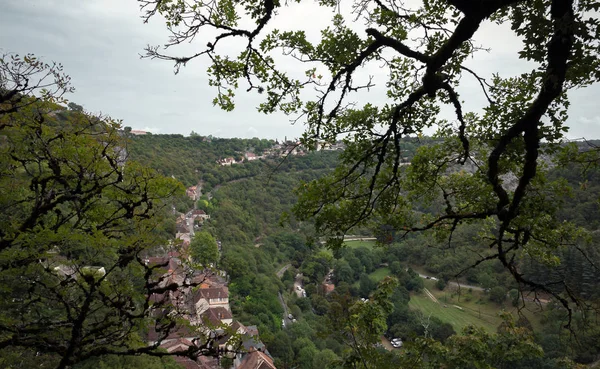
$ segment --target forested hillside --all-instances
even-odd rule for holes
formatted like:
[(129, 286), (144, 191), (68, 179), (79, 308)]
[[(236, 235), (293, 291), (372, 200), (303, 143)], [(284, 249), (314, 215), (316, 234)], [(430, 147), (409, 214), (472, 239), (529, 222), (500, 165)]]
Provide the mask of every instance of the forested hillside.
[(224, 139), (195, 135), (188, 137), (180, 135), (155, 135), (149, 134), (140, 136), (128, 135), (129, 141), (127, 149), (133, 159), (145, 164), (151, 165), (165, 175), (172, 175), (187, 186), (194, 185), (202, 181), (206, 192), (214, 186), (231, 180), (253, 176), (261, 172), (260, 165), (254, 162), (248, 162), (243, 165), (238, 165), (222, 167), (218, 165), (218, 161), (227, 157), (232, 157), (238, 161), (243, 161), (245, 152), (251, 152), (257, 155), (262, 155), (265, 150), (270, 148), (276, 143), (271, 140), (249, 139)]
[[(600, 141), (599, 100), (600, 66), (599, 0), (351, 0), (287, 1), (113, 0), (111, 4), (75, 0), (67, 5), (12, 1), (2, 4), (0, 68), (0, 367), (10, 369), (150, 368), (155, 369), (576, 369), (600, 367)], [(281, 138), (285, 140), (223, 138), (199, 135), (195, 131)], [(77, 103), (70, 100), (75, 90), (61, 62), (81, 85)], [(43, 61), (31, 51), (55, 59)], [(184, 78), (169, 78), (168, 70)]]
[[(386, 295), (391, 308), (382, 317), (380, 332), (389, 337), (401, 337), (409, 348), (420, 337), (427, 337), (444, 342), (453, 334), (464, 335), (460, 328), (471, 323), (493, 333), (503, 324), (499, 313), (503, 310), (510, 312), (519, 329), (531, 329), (536, 342), (547, 353), (542, 358), (532, 354), (522, 360), (510, 361), (514, 368), (561, 368), (565, 357), (584, 363), (594, 359), (600, 350), (594, 343), (598, 328), (580, 332), (578, 342), (563, 339), (569, 331), (559, 327), (569, 322), (558, 306), (545, 302), (548, 296), (529, 294), (527, 290), (521, 290), (511, 275), (497, 260), (480, 262), (490, 251), (477, 226), (462, 228), (454, 233), (450, 241), (422, 235), (405, 238), (400, 232), (379, 240), (385, 244), (373, 247), (373, 241), (332, 251), (324, 248), (316, 234), (312, 222), (298, 222), (291, 209), (296, 202), (295, 188), (329, 173), (336, 163), (338, 154), (334, 152), (320, 152), (301, 157), (293, 157), (279, 163), (276, 170), (274, 163), (255, 162), (229, 167), (211, 166), (215, 178), (222, 178), (223, 183), (215, 182), (212, 191), (205, 193), (197, 204), (212, 216), (203, 228), (216, 236), (223, 244), (220, 266), (230, 274), (233, 312), (243, 323), (258, 325), (263, 341), (281, 367), (318, 368), (322, 359), (332, 368), (352, 356), (352, 343), (346, 341), (344, 327), (349, 321), (340, 322), (340, 312), (376, 292), (377, 284), (386, 276), (395, 276), (400, 283)], [(547, 269), (541, 264), (522, 263), (522, 271), (538, 283), (552, 283), (553, 279), (569, 278), (573, 281), (580, 280), (580, 289), (570, 291), (591, 302), (598, 298), (600, 275), (584, 258), (599, 262), (597, 236), (573, 249), (566, 249), (561, 258), (564, 268)], [(574, 188), (561, 199), (561, 216), (593, 231), (597, 230), (599, 189), (597, 184), (598, 169), (574, 166), (566, 168), (554, 167), (548, 177), (566, 180)], [(424, 289), (441, 299), (460, 305), (467, 323), (459, 323), (456, 317), (430, 309)], [(278, 296), (280, 291), (297, 322), (283, 328), (281, 322), (284, 311)], [(372, 360), (394, 363), (394, 352), (380, 351)], [(302, 273), (301, 285), (308, 297), (297, 296), (295, 273)], [(335, 286), (333, 293), (327, 293), (323, 284), (331, 269), (334, 275), (329, 279)], [(442, 197), (420, 211), (445, 206)], [(350, 234), (377, 235), (364, 228), (356, 228)], [(279, 279), (275, 272), (288, 263), (292, 266)], [(419, 140), (414, 149), (431, 144), (431, 140)], [(586, 318), (577, 317), (574, 324), (591, 324)], [(176, 137), (172, 146), (190, 139)], [(192, 155), (183, 149), (180, 157), (188, 158)], [(456, 291), (455, 282), (468, 285)], [(412, 269), (433, 277), (427, 280)], [(197, 148), (199, 157), (210, 156)], [(168, 175), (168, 168), (156, 168)], [(156, 135), (152, 140), (167, 140)], [(173, 158), (172, 167), (180, 164)], [(197, 166), (192, 162), (181, 165)], [(544, 301), (541, 305), (534, 298)]]
[[(478, 225), (457, 229), (449, 240), (426, 235), (410, 235), (384, 228), (355, 227), (348, 232), (356, 238), (377, 239), (368, 241), (347, 241), (342, 248), (328, 248), (316, 232), (314, 222), (296, 219), (297, 190), (333, 172), (343, 151), (324, 151), (298, 156), (274, 157), (228, 166), (219, 165), (216, 158), (254, 149), (261, 142), (266, 142), (265, 151), (274, 143), (267, 141), (214, 139), (209, 142), (197, 137), (151, 135), (142, 137), (128, 137), (109, 129), (115, 140), (128, 139), (127, 170), (138, 170), (137, 160), (168, 177), (185, 178), (185, 170), (193, 170), (189, 184), (199, 180), (202, 194), (196, 202), (173, 191), (165, 202), (161, 199), (156, 219), (148, 233), (152, 247), (163, 249), (167, 239), (175, 235), (175, 221), (169, 205), (200, 208), (211, 217), (200, 226), (202, 232), (216, 236), (222, 247), (216, 267), (228, 272), (231, 308), (235, 318), (244, 324), (257, 326), (261, 340), (273, 356), (277, 367), (322, 368), (341, 368), (358, 355), (383, 368), (406, 365), (407, 352), (425, 353), (442, 361), (448, 360), (445, 351), (428, 351), (436, 341), (448, 349), (459, 350), (461, 339), (508, 345), (518, 352), (517, 357), (501, 359), (513, 368), (563, 368), (569, 360), (585, 364), (597, 360), (600, 349), (597, 344), (599, 330), (593, 315), (576, 315), (571, 317), (547, 294), (538, 295), (520, 287), (511, 274), (495, 259), (481, 262), (491, 253)], [(547, 259), (547, 263), (524, 260), (519, 265), (523, 274), (537, 283), (551, 286), (556, 295), (568, 294), (593, 305), (599, 297), (600, 272), (594, 266), (600, 264), (598, 229), (599, 170), (596, 166), (553, 166), (547, 177), (570, 187), (556, 202), (561, 220), (569, 221), (591, 232), (572, 247), (558, 251), (559, 259)], [(99, 121), (90, 121), (81, 113), (50, 104), (46, 109), (54, 112), (48, 119), (53, 130), (59, 131), (48, 136), (51, 142), (79, 124), (90, 130), (86, 135), (98, 134), (108, 128)], [(72, 249), (62, 246), (57, 258), (60, 262), (109, 268), (112, 263), (123, 264), (122, 258), (94, 252), (74, 241)], [(101, 363), (107, 367), (151, 365), (160, 368), (175, 367), (173, 360), (145, 357), (123, 358), (109, 356), (81, 361), (75, 365), (82, 368)], [(406, 140), (406, 164), (420, 152), (430, 150), (436, 139)], [(422, 213), (433, 212), (444, 206), (444, 197), (440, 196), (414, 210)], [(385, 337), (405, 342), (402, 349), (393, 349)], [(152, 145), (162, 148), (161, 155), (146, 155)], [(17, 359), (14, 355), (4, 355), (0, 359), (10, 364)], [(115, 148), (116, 157), (125, 158), (122, 145)], [(202, 170), (210, 174), (211, 183), (204, 182)], [(8, 139), (16, 132), (6, 130)], [(210, 158), (216, 159), (204, 163), (200, 158)], [(155, 177), (174, 186), (175, 182)], [(575, 331), (577, 339), (567, 339)], [(457, 289), (457, 282), (466, 286)]]
[[(132, 135), (124, 131), (124, 135), (128, 138), (127, 150), (132, 159), (156, 169), (165, 175), (173, 176), (187, 186), (194, 185), (202, 181), (205, 193), (215, 186), (236, 179), (251, 177), (260, 174), (265, 174), (281, 166), (280, 170), (305, 169), (314, 169), (333, 168), (334, 163), (330, 161), (331, 153), (323, 150), (322, 155), (313, 155), (308, 158), (297, 158), (293, 160), (282, 160), (288, 152), (283, 148), (273, 152), (276, 141), (256, 138), (250, 139), (226, 139), (209, 136), (201, 136), (196, 134), (189, 136), (161, 134)], [(434, 141), (427, 137), (419, 138), (407, 138), (402, 140), (404, 160), (408, 162), (415, 152), (416, 148), (425, 143)], [(231, 157), (244, 165), (219, 166), (218, 160)], [(259, 156), (266, 155), (268, 160), (250, 161), (244, 158), (244, 154), (250, 152)], [(291, 154), (289, 158), (295, 157)]]

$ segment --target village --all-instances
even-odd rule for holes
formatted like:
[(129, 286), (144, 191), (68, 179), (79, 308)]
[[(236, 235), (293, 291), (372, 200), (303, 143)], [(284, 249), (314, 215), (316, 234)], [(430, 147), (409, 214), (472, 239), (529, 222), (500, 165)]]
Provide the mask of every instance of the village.
[[(148, 267), (153, 267), (160, 272), (154, 277), (166, 292), (149, 296), (154, 308), (153, 315), (157, 318), (167, 315), (177, 318), (178, 324), (165, 328), (158, 325), (149, 328), (146, 342), (174, 354), (182, 353), (174, 356), (175, 361), (185, 369), (215, 369), (219, 368), (242, 369), (276, 369), (273, 359), (260, 339), (258, 328), (254, 326), (245, 326), (233, 318), (229, 302), (228, 278), (225, 272), (209, 266), (200, 271), (189, 264), (189, 245), (194, 236), (194, 229), (210, 218), (203, 210), (193, 209), (187, 213), (179, 215), (177, 219), (176, 247), (172, 247), (162, 256), (147, 257), (144, 261)], [(201, 353), (188, 355), (194, 352), (194, 347), (205, 345), (210, 355)], [(187, 192), (190, 198), (197, 200), (199, 192), (194, 185)], [(221, 252), (221, 241), (217, 242)]]
[[(308, 149), (301, 145), (301, 141), (291, 141), (286, 139), (280, 143), (277, 140), (272, 147), (262, 153), (262, 155), (258, 155), (250, 151), (243, 153), (243, 159), (237, 160), (233, 157), (226, 157), (218, 160), (218, 164), (222, 166), (229, 166), (271, 157), (274, 158), (281, 158), (289, 155), (294, 156), (303, 156), (307, 154)], [(341, 142), (337, 142), (333, 144), (322, 142), (317, 144), (316, 151), (330, 151), (343, 150), (345, 145)]]

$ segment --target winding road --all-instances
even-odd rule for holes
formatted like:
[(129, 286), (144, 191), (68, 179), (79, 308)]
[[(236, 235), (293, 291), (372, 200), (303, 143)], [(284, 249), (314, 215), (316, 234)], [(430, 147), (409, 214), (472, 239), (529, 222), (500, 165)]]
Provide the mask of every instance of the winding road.
[(288, 263), (288, 264), (285, 265), (276, 273), (277, 277), (281, 279), (286, 270), (288, 270), (292, 265)]
[(280, 301), (280, 303), (284, 311), (283, 316), (284, 327), (282, 328), (287, 328), (292, 322), (288, 317), (289, 312), (288, 311), (287, 305), (286, 305), (282, 295), (281, 292), (278, 292), (278, 296)]
[[(463, 289), (461, 288), (471, 289), (479, 291), (484, 291), (485, 289), (481, 287), (477, 286), (470, 285), (458, 283), (459, 282), (449, 281), (448, 284), (455, 287), (459, 288)], [(420, 278), (437, 280), (437, 278), (435, 277), (424, 275), (419, 273)]]
[[(278, 295), (280, 303), (284, 311), (283, 316), (284, 328), (288, 327), (292, 322), (288, 317), (289, 315), (288, 308), (281, 293), (282, 292), (278, 292)], [(276, 275), (281, 279), (286, 270), (288, 270), (292, 265), (288, 263), (288, 264), (284, 265), (279, 271), (277, 271)]]

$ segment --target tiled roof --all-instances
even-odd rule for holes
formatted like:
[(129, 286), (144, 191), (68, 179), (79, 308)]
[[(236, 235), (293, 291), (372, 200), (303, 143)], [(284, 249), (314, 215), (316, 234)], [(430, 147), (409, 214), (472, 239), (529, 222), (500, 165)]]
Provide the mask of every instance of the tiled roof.
[(180, 224), (178, 224), (176, 228), (177, 233), (180, 233), (185, 234), (190, 233), (189, 229), (186, 225)]
[(265, 346), (262, 342), (258, 340), (253, 337), (250, 337), (242, 342), (242, 344), (246, 351), (260, 351), (264, 350)]
[(228, 310), (223, 307), (212, 307), (208, 309), (203, 313), (202, 312), (201, 318), (205, 323), (209, 323), (213, 325), (218, 325), (222, 324), (222, 320), (227, 319), (232, 319), (232, 315)]
[(200, 356), (198, 357), (198, 361), (200, 364), (202, 369), (220, 369), (217, 358), (213, 357), (205, 356)]
[(201, 288), (195, 291), (193, 300), (195, 304), (202, 298), (209, 300), (212, 299), (224, 298), (228, 298), (229, 295), (228, 288), (224, 286), (220, 287)]
[(175, 352), (184, 351), (188, 348), (194, 345), (190, 340), (184, 338), (180, 338), (180, 339), (169, 341), (160, 345), (161, 349), (165, 349), (169, 352)]
[(238, 367), (238, 369), (276, 369), (273, 363), (272, 359), (265, 354), (259, 351), (254, 351), (247, 354), (244, 358), (241, 363)]
[[(194, 332), (187, 326), (178, 325), (171, 329), (170, 328), (169, 334), (162, 341), (173, 339), (188, 338), (192, 338), (198, 336), (198, 334)], [(147, 340), (151, 342), (157, 341), (159, 337), (159, 332), (157, 332), (154, 326), (150, 326), (147, 336)], [(165, 333), (160, 332), (161, 337)]]
[(253, 325), (246, 327), (246, 333), (251, 336), (258, 336), (259, 334), (259, 332), (257, 326)]
[(209, 369), (187, 357), (175, 356), (174, 358), (175, 362), (185, 369)]
[(238, 333), (244, 334), (247, 332), (247, 328), (241, 323), (238, 321), (234, 321), (231, 326), (233, 332)]
[[(244, 325), (237, 321), (233, 321), (233, 322), (226, 331), (223, 332), (227, 334), (225, 334), (217, 340), (218, 345), (222, 345), (228, 343), (232, 337), (232, 336), (237, 334), (241, 335), (245, 335), (246, 333), (246, 328)], [(237, 343), (241, 343), (242, 342), (237, 342), (237, 339), (236, 341)]]
[(177, 251), (170, 251), (169, 253), (168, 251), (168, 256), (174, 258), (178, 258), (182, 255)]

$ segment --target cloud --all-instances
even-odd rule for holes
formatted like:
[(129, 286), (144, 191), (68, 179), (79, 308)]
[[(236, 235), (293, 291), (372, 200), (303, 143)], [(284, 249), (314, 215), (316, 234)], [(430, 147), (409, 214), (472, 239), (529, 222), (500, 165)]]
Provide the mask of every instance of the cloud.
[[(217, 91), (207, 85), (207, 60), (198, 59), (191, 62), (175, 77), (172, 63), (156, 60), (139, 59), (145, 45), (161, 45), (167, 41), (168, 31), (159, 16), (144, 24), (136, 1), (108, 0), (97, 1), (31, 0), (3, 0), (0, 15), (0, 44), (6, 50), (22, 54), (32, 52), (48, 61), (54, 60), (63, 63), (77, 90), (69, 99), (83, 106), (90, 111), (102, 111), (132, 127), (154, 127), (164, 133), (188, 134), (193, 130), (201, 134), (223, 135), (227, 137), (255, 136), (268, 138), (299, 137), (305, 127), (301, 124), (290, 125), (290, 117), (283, 114), (265, 115), (257, 112), (256, 107), (265, 96), (246, 93), (243, 87), (237, 92), (235, 111), (225, 113), (211, 104)], [(488, 77), (494, 72), (500, 72), (502, 76), (511, 76), (531, 69), (531, 65), (516, 60), (516, 53), (521, 44), (511, 31), (486, 21), (475, 34), (476, 44), (493, 46), (491, 53), (481, 52), (468, 63), (481, 75)], [(312, 3), (289, 2), (290, 6), (281, 10), (268, 29), (301, 30), (309, 26), (307, 37), (316, 42), (320, 36), (320, 29), (329, 26), (333, 13), (331, 9), (323, 9)], [(572, 103), (570, 110), (571, 135), (591, 134), (600, 138), (599, 124), (586, 123), (584, 119), (592, 119), (600, 115), (597, 101), (600, 96), (600, 88), (594, 87), (569, 93)], [(379, 104), (389, 102), (385, 95), (385, 81), (389, 73), (380, 63), (374, 62), (366, 66), (356, 81), (363, 81), (370, 75), (374, 76), (375, 88), (348, 97), (360, 106), (368, 102)], [(485, 102), (478, 85), (471, 77), (464, 76), (459, 92), (466, 102), (465, 109), (477, 111)], [(281, 68), (300, 77), (308, 66), (278, 55)], [(202, 34), (199, 39), (174, 51), (178, 56), (196, 51), (206, 43), (210, 34)], [(226, 43), (220, 51), (230, 54), (239, 49), (240, 42)], [(364, 38), (366, 25), (360, 21), (350, 25), (360, 36)], [(340, 11), (348, 15), (350, 7), (342, 1)], [(315, 93), (308, 87), (307, 96)], [(454, 119), (450, 108), (449, 119)]]
[(259, 131), (255, 128), (253, 127), (249, 127), (246, 131), (246, 138), (251, 138), (256, 137), (259, 135)]
[(583, 116), (578, 118), (580, 119), (579, 120), (582, 124), (587, 125), (600, 125), (600, 116), (595, 116), (590, 118)]
[(141, 130), (155, 134), (161, 133), (161, 128), (155, 127), (147, 127), (147, 126), (141, 129)]

